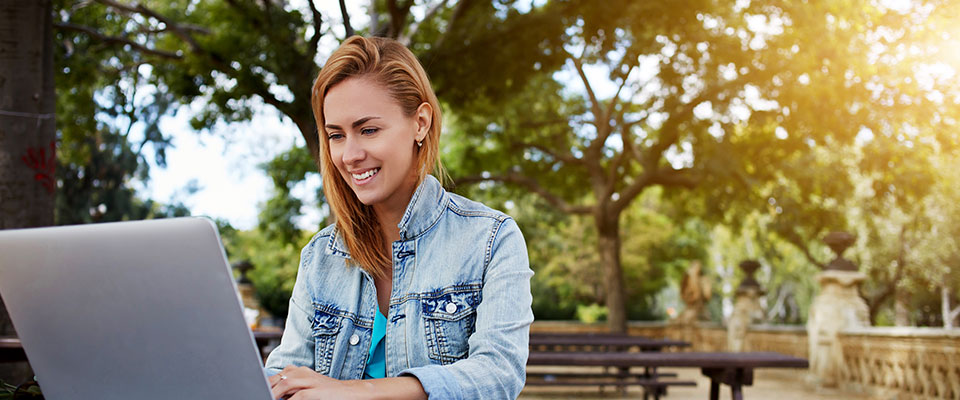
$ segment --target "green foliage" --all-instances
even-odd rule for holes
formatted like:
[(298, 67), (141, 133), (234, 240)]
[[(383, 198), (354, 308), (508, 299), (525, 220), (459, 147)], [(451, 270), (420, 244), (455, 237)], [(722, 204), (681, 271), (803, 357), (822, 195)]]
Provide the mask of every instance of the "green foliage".
[[(266, 203), (261, 206), (258, 220), (258, 229), (270, 239), (283, 243), (295, 243), (302, 234), (295, 224), (295, 219), (301, 215), (302, 201), (291, 194), (291, 190), (296, 183), (304, 180), (308, 173), (316, 173), (317, 168), (305, 147), (295, 147), (278, 155), (269, 162), (261, 166), (274, 182), (273, 195)], [(323, 200), (322, 190), (318, 190), (317, 198)]]
[(608, 312), (607, 307), (596, 304), (591, 304), (587, 305), (577, 305), (577, 319), (583, 323), (590, 324), (605, 320), (606, 320)]
[(44, 397), (40, 388), (37, 382), (32, 380), (25, 382), (18, 386), (12, 385), (0, 379), (0, 400), (15, 400), (19, 399), (26, 400), (43, 400)]
[[(587, 315), (598, 317), (604, 297), (603, 269), (596, 248), (596, 230), (588, 218), (564, 215), (549, 207), (537, 196), (512, 187), (500, 185), (480, 185), (460, 189), (463, 194), (506, 212), (515, 218), (523, 231), (527, 244), (531, 267), (535, 272), (531, 285), (535, 318), (543, 320), (583, 319)], [(709, 233), (703, 225), (693, 220), (678, 226), (666, 215), (673, 210), (659, 199), (659, 191), (652, 191), (626, 213), (622, 227), (624, 280), (626, 284), (629, 318), (637, 320), (655, 320), (665, 318), (665, 305), (657, 302), (657, 295), (673, 282), (678, 282), (690, 260), (706, 258), (705, 248), (709, 242)]]
[(255, 290), (256, 296), (262, 307), (274, 317), (285, 318), (288, 310), (288, 303), (294, 284), (299, 264), (299, 251), (310, 239), (313, 233), (299, 233), (293, 242), (282, 242), (260, 230), (240, 231), (230, 228), (221, 230), (221, 235), (231, 263), (235, 264), (242, 261), (249, 261), (254, 267), (247, 275), (251, 280)]
[[(152, 150), (152, 158), (161, 166), (165, 166), (165, 153), (170, 144), (159, 128), (159, 118), (172, 112), (172, 99), (168, 94), (148, 85), (150, 67), (144, 55), (127, 49), (108, 45), (99, 39), (84, 35), (74, 35), (64, 30), (55, 30), (55, 51), (57, 107), (57, 190), (55, 218), (57, 224), (75, 224), (189, 215), (189, 211), (181, 204), (163, 205), (152, 200), (139, 198), (131, 184), (132, 179), (147, 181), (149, 174), (145, 151)], [(60, 15), (69, 11), (71, 24), (95, 26), (103, 36), (119, 34), (126, 28), (124, 21), (108, 17), (104, 10), (96, 7), (72, 8), (71, 1), (55, 1), (55, 12)]]

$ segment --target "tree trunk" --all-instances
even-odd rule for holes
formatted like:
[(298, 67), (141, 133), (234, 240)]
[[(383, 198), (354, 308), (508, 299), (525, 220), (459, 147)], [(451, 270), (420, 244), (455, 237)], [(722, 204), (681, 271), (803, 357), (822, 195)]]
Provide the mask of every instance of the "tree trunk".
[(894, 295), (895, 302), (894, 306), (895, 316), (895, 326), (911, 326), (910, 315), (910, 309), (909, 304), (910, 296), (908, 292), (902, 288), (895, 288), (896, 291)]
[[(53, 76), (52, 9), (51, 0), (3, 0), (0, 4), (0, 229), (10, 229), (53, 225), (55, 181), (54, 173), (55, 157), (55, 124), (53, 116), (55, 105)], [(19, 384), (30, 372), (26, 363), (16, 364), (0, 364), (0, 379)], [(0, 336), (8, 336), (16, 334), (6, 312), (0, 301)]]
[(611, 217), (597, 213), (595, 220), (598, 236), (598, 247), (601, 263), (603, 267), (606, 293), (606, 305), (608, 309), (608, 326), (610, 331), (616, 333), (627, 333), (627, 323), (625, 301), (625, 295), (620, 258), (621, 243), (619, 229), (619, 215)]

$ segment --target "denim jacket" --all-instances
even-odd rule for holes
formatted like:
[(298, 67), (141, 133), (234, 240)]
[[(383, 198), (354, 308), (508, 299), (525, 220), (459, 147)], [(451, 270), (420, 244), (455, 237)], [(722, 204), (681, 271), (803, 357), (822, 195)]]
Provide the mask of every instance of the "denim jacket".
[[(529, 327), (532, 322), (530, 279), (533, 273), (529, 267), (525, 242), (515, 221), (506, 215), (458, 195), (445, 192), (435, 177), (427, 176), (415, 192), (399, 225), (401, 239), (392, 244), (393, 276), (385, 336), (386, 372), (387, 377), (410, 375), (417, 377), (430, 399), (512, 399), (517, 397), (525, 382)], [(361, 379), (367, 362), (377, 301), (373, 278), (360, 268), (346, 264), (350, 256), (334, 226), (328, 226), (317, 234), (304, 248), (281, 343), (266, 360), (267, 373), (274, 374), (287, 365), (309, 366), (320, 373), (339, 379)]]

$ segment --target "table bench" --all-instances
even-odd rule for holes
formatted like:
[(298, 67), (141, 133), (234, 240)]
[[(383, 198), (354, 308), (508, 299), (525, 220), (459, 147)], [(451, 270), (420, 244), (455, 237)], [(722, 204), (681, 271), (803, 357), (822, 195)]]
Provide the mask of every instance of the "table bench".
[(661, 351), (665, 348), (678, 348), (691, 346), (690, 342), (670, 339), (657, 339), (640, 336), (615, 334), (530, 334), (529, 345), (534, 349), (552, 347), (597, 347), (606, 350), (626, 351), (630, 348), (637, 348), (641, 351)]
[(18, 338), (14, 337), (0, 337), (0, 363), (18, 362), (27, 361), (26, 355)]
[[(658, 371), (655, 366), (645, 366), (643, 373), (631, 373), (628, 367), (607, 365), (603, 367), (615, 367), (616, 371), (569, 373), (527, 371), (527, 382), (532, 386), (598, 386), (602, 389), (605, 385), (615, 386), (624, 392), (627, 386), (643, 386), (645, 399), (652, 395), (656, 399), (665, 394), (668, 386), (696, 386), (695, 381), (664, 380), (663, 378), (676, 378), (677, 374)], [(690, 347), (690, 342), (668, 339), (657, 339), (626, 334), (594, 333), (579, 334), (573, 333), (535, 333), (530, 335), (530, 347), (532, 352), (542, 351), (563, 354), (580, 351), (591, 351), (603, 354), (634, 351), (647, 352), (658, 352), (668, 348)], [(575, 360), (571, 360), (566, 366), (581, 366)]]
[(693, 367), (700, 368), (702, 373), (711, 379), (710, 400), (718, 400), (720, 383), (731, 386), (731, 393), (734, 400), (743, 400), (742, 386), (753, 385), (753, 370), (757, 368), (808, 368), (808, 360), (772, 352), (721, 353), (715, 352), (687, 352), (665, 353), (639, 352), (555, 352), (535, 351), (530, 353), (527, 365), (566, 365), (636, 367)]

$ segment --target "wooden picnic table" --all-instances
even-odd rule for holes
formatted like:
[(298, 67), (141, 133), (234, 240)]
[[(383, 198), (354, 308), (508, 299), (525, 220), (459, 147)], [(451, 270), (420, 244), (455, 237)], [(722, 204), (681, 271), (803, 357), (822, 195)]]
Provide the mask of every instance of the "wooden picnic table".
[[(13, 337), (0, 337), (0, 363), (27, 361), (26, 355), (19, 338)], [(267, 350), (269, 346), (279, 341), (282, 336), (283, 330), (279, 328), (273, 329), (266, 328), (254, 330), (253, 334), (259, 350), (263, 353)], [(267, 354), (261, 354), (265, 358)]]
[[(564, 352), (591, 351), (608, 353), (629, 352), (636, 349), (642, 352), (658, 352), (671, 347), (679, 348), (692, 346), (689, 342), (664, 338), (658, 339), (635, 335), (612, 333), (531, 333), (529, 340), (531, 352), (543, 351)], [(528, 372), (528, 377), (541, 379), (529, 379), (528, 383), (536, 386), (549, 385), (565, 386), (572, 385), (595, 385), (603, 387), (609, 384), (618, 387), (624, 394), (627, 386), (639, 385), (644, 387), (644, 399), (651, 395), (656, 399), (667, 394), (667, 386), (696, 386), (695, 381), (664, 380), (663, 378), (676, 378), (677, 374), (658, 371), (656, 366), (643, 366), (643, 373), (631, 373), (629, 367), (604, 365), (605, 372), (599, 373), (586, 373)], [(615, 368), (618, 372), (609, 372), (606, 368)], [(574, 362), (568, 365), (580, 365)]]
[(264, 362), (269, 354), (279, 343), (283, 333), (283, 329), (276, 327), (263, 327), (252, 330), (253, 335), (259, 351)]
[(19, 338), (13, 337), (0, 337), (0, 363), (17, 362), (26, 361), (27, 359)]
[(668, 347), (690, 347), (691, 343), (684, 341), (669, 339), (658, 339), (632, 335), (608, 334), (531, 334), (529, 340), (530, 347), (551, 346), (600, 346), (610, 348), (623, 348), (638, 347), (642, 351), (659, 351)]
[(773, 352), (745, 352), (741, 353), (695, 352), (658, 353), (646, 352), (560, 352), (532, 351), (529, 356), (527, 365), (566, 365), (635, 367), (699, 367), (703, 374), (711, 379), (711, 387), (709, 399), (715, 400), (719, 399), (719, 387), (721, 383), (730, 385), (733, 400), (743, 400), (742, 386), (753, 385), (753, 369), (758, 368), (808, 368), (808, 360)]

